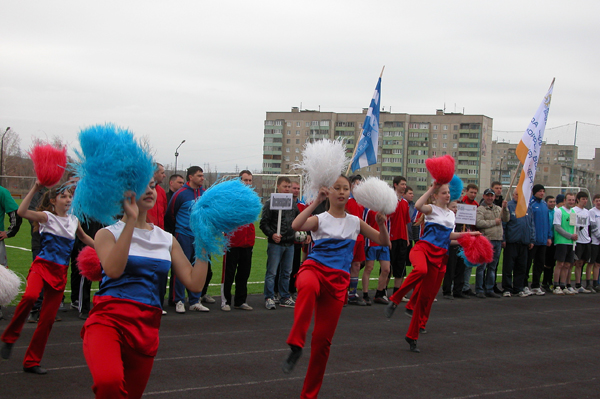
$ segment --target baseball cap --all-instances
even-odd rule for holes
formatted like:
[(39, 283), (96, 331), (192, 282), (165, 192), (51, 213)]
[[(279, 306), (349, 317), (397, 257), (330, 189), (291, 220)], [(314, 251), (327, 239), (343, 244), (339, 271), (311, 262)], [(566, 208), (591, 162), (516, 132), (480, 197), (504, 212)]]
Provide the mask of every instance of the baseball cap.
[(495, 191), (490, 188), (489, 188), (485, 190), (483, 194), (484, 196), (487, 195), (491, 194), (495, 196)]

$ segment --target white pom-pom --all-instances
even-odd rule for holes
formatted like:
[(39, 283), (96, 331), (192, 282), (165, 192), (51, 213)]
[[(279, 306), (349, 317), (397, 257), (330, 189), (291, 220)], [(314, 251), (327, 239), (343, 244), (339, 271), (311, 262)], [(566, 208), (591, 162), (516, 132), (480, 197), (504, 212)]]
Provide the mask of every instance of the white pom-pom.
[(387, 215), (391, 214), (396, 210), (398, 198), (394, 190), (385, 182), (376, 177), (368, 177), (361, 183), (354, 187), (352, 193), (356, 201), (365, 207), (377, 212), (382, 212)]
[(304, 194), (306, 203), (310, 203), (317, 197), (320, 187), (331, 187), (345, 170), (351, 160), (346, 155), (346, 148), (342, 141), (334, 141), (325, 139), (306, 144), (303, 153), (303, 161), (294, 167), (304, 169), (305, 187)]
[(15, 299), (19, 292), (20, 287), (22, 283), (22, 279), (16, 274), (2, 265), (0, 265), (0, 306), (4, 306), (9, 304)]

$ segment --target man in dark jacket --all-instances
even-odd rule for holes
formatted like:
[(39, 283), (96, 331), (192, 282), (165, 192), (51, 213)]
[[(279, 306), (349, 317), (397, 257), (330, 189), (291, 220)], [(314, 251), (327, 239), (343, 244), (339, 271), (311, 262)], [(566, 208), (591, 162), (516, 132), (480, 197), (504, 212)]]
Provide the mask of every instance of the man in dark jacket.
[[(533, 248), (530, 249), (528, 253), (527, 267), (525, 275), (525, 285), (524, 289), (526, 293), (530, 292), (536, 295), (544, 295), (545, 291), (541, 289), (540, 282), (541, 275), (544, 269), (547, 247), (552, 246), (553, 231), (553, 227), (549, 219), (549, 208), (544, 200), (545, 190), (544, 186), (540, 184), (535, 184), (532, 189), (532, 196), (529, 206), (529, 210), (533, 219), (535, 227), (535, 240)], [(528, 287), (528, 276), (533, 262), (533, 273), (531, 287), (530, 291)]]
[(507, 223), (503, 223), (505, 240), (506, 244), (504, 252), (502, 286), (504, 291), (503, 296), (517, 295), (520, 297), (526, 297), (530, 295), (524, 292), (524, 282), (526, 270), (528, 250), (533, 247), (535, 239), (535, 232), (533, 220), (529, 211), (524, 217), (516, 218), (516, 209), (518, 198), (518, 193), (515, 189), (513, 193), (513, 199), (508, 203), (507, 207), (510, 214), (510, 219)]
[[(270, 310), (276, 308), (274, 297), (274, 282), (278, 266), (280, 267), (280, 276), (278, 286), (281, 297), (280, 302), (280, 306), (285, 307), (294, 307), (295, 303), (289, 293), (289, 281), (293, 263), (294, 247), (294, 231), (291, 226), (293, 221), (299, 213), (297, 206), (293, 206), (291, 210), (282, 210), (280, 234), (277, 234), (278, 216), (279, 211), (270, 210), (270, 200), (268, 200), (263, 207), (260, 223), (260, 228), (268, 238), (267, 259), (267, 267), (264, 286), (265, 307)], [(282, 176), (277, 179), (277, 193), (291, 193), (291, 182), (289, 178)]]

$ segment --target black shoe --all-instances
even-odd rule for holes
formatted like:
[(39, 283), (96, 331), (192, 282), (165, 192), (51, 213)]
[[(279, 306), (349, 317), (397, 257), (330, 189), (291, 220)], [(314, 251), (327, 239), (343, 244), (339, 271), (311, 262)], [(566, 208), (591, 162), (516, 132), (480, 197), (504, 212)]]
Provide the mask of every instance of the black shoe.
[(24, 367), (23, 370), (24, 372), (36, 374), (41, 375), (47, 374), (47, 370), (39, 366), (34, 366), (32, 367)]
[(409, 338), (407, 337), (405, 337), (406, 342), (409, 344), (409, 349), (411, 352), (420, 353), (420, 351), (417, 347), (417, 341)]
[(493, 292), (488, 292), (484, 295), (486, 295), (486, 297), (493, 298), (501, 298), (501, 295), (497, 294)]
[(79, 302), (80, 301), (76, 300), (72, 302), (70, 306), (71, 309), (79, 310)]
[(35, 310), (31, 310), (30, 314), (27, 321), (29, 323), (34, 323), (38, 322), (39, 318), (39, 311)]
[(419, 331), (420, 334), (427, 334), (427, 330), (424, 328), (420, 328)]
[(474, 292), (470, 289), (468, 290), (462, 292), (462, 293), (467, 296), (471, 297), (472, 296), (476, 296), (476, 293)]
[(367, 295), (368, 296), (363, 296), (363, 301), (365, 302), (366, 306), (371, 306), (372, 304), (372, 302), (369, 296)]
[(443, 297), (443, 299), (452, 300), (454, 300), (454, 296), (450, 294), (444, 294)]
[(405, 308), (405, 313), (407, 316), (412, 318), (413, 314), (413, 310), (411, 309)]
[(86, 320), (88, 318), (88, 314), (86, 313), (79, 313), (78, 318), (84, 320)]
[(502, 295), (503, 291), (499, 289), (496, 285), (494, 285), (493, 290), (494, 293)]
[(300, 358), (302, 355), (302, 348), (295, 346), (290, 345), (291, 349), (291, 351), (282, 366), (282, 371), (286, 374), (288, 374), (292, 372), (297, 362)]
[(13, 343), (3, 343), (2, 347), (0, 350), (0, 355), (2, 358), (3, 359), (7, 360), (10, 358), (13, 345), (15, 344)]
[(384, 310), (384, 312), (385, 316), (389, 319), (392, 317), (395, 310), (397, 306), (394, 302), (390, 301)]
[(470, 299), (470, 297), (462, 292), (458, 294), (454, 294), (454, 298), (461, 299)]
[(354, 298), (348, 300), (348, 304), (352, 305), (363, 306), (367, 306), (367, 304), (362, 298), (358, 297), (354, 297)]

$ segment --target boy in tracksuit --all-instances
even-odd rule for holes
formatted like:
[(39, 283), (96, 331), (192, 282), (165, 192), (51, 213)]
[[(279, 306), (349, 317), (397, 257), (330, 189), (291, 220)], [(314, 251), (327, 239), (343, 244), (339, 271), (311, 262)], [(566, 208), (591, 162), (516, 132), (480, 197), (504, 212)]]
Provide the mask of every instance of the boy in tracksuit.
[(525, 290), (528, 290), (527, 283), (529, 272), (533, 262), (533, 273), (530, 293), (537, 295), (544, 295), (545, 291), (541, 289), (540, 280), (541, 275), (544, 270), (544, 266), (547, 247), (552, 246), (553, 231), (553, 227), (549, 220), (549, 209), (544, 199), (545, 193), (545, 187), (539, 183), (533, 186), (529, 209), (534, 221), (536, 235), (534, 245), (528, 252), (527, 269), (525, 276)]

